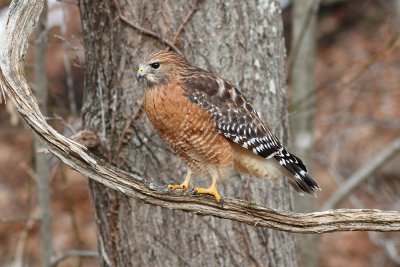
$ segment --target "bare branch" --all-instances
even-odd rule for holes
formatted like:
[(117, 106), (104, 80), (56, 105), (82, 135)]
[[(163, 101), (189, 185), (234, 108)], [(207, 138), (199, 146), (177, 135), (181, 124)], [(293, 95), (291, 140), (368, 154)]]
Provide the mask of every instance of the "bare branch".
[(117, 9), (119, 19), (129, 26), (137, 30), (143, 34), (147, 35), (159, 40), (163, 43), (171, 48), (176, 52), (182, 55), (182, 52), (175, 45), (175, 43), (169, 41), (163, 38), (156, 33), (150, 30), (146, 29), (141, 26), (134, 23), (124, 16), (119, 6), (118, 2), (114, 0), (113, 2)]
[(6, 95), (4, 90), (3, 87), (0, 86), (0, 104), (1, 104), (3, 103), (3, 99), (4, 99), (4, 103), (7, 103), (6, 100)]
[(362, 61), (353, 67), (349, 70), (346, 70), (336, 75), (319, 85), (315, 90), (319, 92), (322, 88), (326, 88), (328, 84), (335, 82), (335, 90), (331, 90), (325, 94), (314, 99), (307, 95), (303, 98), (297, 101), (294, 105), (299, 113), (299, 111), (305, 112), (313, 106), (314, 101), (317, 101), (320, 105), (329, 98), (327, 97), (333, 93), (337, 94), (344, 91), (349, 89), (358, 79), (364, 75), (371, 66), (381, 60), (386, 56), (395, 51), (400, 45), (400, 36), (394, 36), (385, 46), (385, 47), (365, 60)]
[[(14, 126), (18, 125), (19, 121), (19, 118), (18, 113), (12, 103), (8, 102), (5, 102), (6, 108), (6, 110), (10, 118), (10, 124)], [(0, 89), (0, 105), (2, 100), (1, 91), (1, 87)]]
[(97, 252), (98, 251), (84, 250), (68, 250), (70, 251), (66, 251), (59, 255), (54, 258), (51, 263), (51, 266), (55, 267), (56, 266), (61, 262), (66, 259), (72, 257), (93, 257), (98, 258), (99, 256)]
[(33, 228), (34, 224), (34, 223), (38, 220), (33, 217), (35, 216), (31, 216), (26, 222), (25, 227), (20, 236), (15, 251), (14, 261), (12, 265), (13, 266), (17, 267), (21, 267), (24, 265), (23, 262), (23, 258), (26, 245), (27, 242), (29, 237), (29, 233), (32, 228)]
[(387, 146), (386, 148), (373, 159), (367, 162), (356, 171), (351, 177), (347, 179), (335, 193), (327, 200), (323, 206), (322, 210), (328, 210), (334, 208), (339, 204), (347, 197), (365, 180), (375, 171), (381, 166), (385, 163), (391, 158), (398, 152), (400, 151), (400, 137)]
[(107, 163), (103, 160), (88, 152), (86, 148), (60, 134), (48, 124), (39, 109), (35, 98), (23, 74), (23, 60), (28, 38), (43, 6), (43, 1), (18, 0), (12, 2), (5, 32), (0, 44), (0, 84), (7, 92), (23, 119), (42, 142), (47, 146), (48, 150), (69, 166), (84, 175), (104, 185), (147, 203), (167, 208), (190, 212), (200, 215), (208, 215), (232, 220), (255, 226), (264, 227), (290, 232), (305, 233), (320, 233), (336, 231), (400, 231), (400, 213), (396, 211), (386, 211), (367, 209), (345, 209), (301, 214), (297, 213), (268, 209), (250, 202), (236, 199), (226, 198), (223, 206), (216, 203), (213, 198), (209, 197), (193, 195), (193, 190), (185, 193), (171, 192), (166, 188), (156, 185), (139, 176), (125, 172)]
[(306, 4), (309, 4), (307, 13), (308, 13), (305, 17), (304, 15), (304, 20), (302, 24), (301, 23), (301, 27), (300, 34), (299, 32), (297, 39), (293, 38), (292, 42), (293, 42), (292, 48), (288, 57), (287, 63), (288, 67), (288, 73), (287, 77), (290, 78), (292, 77), (293, 65), (295, 61), (296, 63), (296, 59), (305, 36), (309, 30), (309, 26), (313, 19), (315, 20), (316, 14), (319, 8), (320, 2), (320, 0), (311, 0)]
[[(58, 166), (58, 170), (63, 184), (63, 189), (62, 189), (65, 194), (65, 198), (67, 203), (67, 209), (70, 216), (70, 220), (72, 228), (73, 235), (75, 236), (75, 246), (79, 249), (81, 249), (82, 245), (82, 238), (79, 231), (80, 229), (79, 224), (77, 221), (77, 217), (74, 209), (74, 205), (71, 191), (69, 186), (68, 185), (67, 176), (64, 169), (65, 169), (63, 164), (59, 164)], [(78, 257), (77, 266), (80, 267), (82, 266), (82, 261), (81, 257)], [(52, 266), (54, 266), (52, 260)]]
[(0, 223), (13, 223), (11, 224), (20, 223), (25, 223), (30, 220), (36, 221), (40, 221), (40, 219), (36, 217), (24, 216), (16, 216), (14, 217), (9, 217), (1, 218), (0, 216)]
[(176, 32), (176, 33), (173, 39), (173, 44), (176, 45), (180, 34), (191, 17), (197, 9), (199, 4), (200, 0), (196, 0), (194, 4), (193, 4), (191, 9), (190, 9), (188, 13), (185, 17), (181, 24)]
[[(66, 86), (68, 99), (69, 109), (71, 113), (73, 116), (77, 116), (77, 111), (78, 113), (77, 107), (74, 88), (74, 83), (72, 71), (72, 68), (67, 49), (67, 44), (66, 42), (62, 42), (63, 54), (62, 52), (63, 57), (63, 61), (66, 77)], [(68, 33), (67, 26), (68, 25), (67, 20), (67, 12), (61, 4), (58, 8), (61, 10), (61, 14), (63, 22), (60, 24), (60, 28), (62, 36), (66, 37)]]
[(375, 232), (370, 232), (369, 235), (371, 241), (377, 246), (378, 246), (382, 247), (389, 258), (395, 263), (400, 265), (400, 255), (396, 247), (396, 242), (397, 240), (390, 238), (385, 238), (379, 237), (377, 233)]

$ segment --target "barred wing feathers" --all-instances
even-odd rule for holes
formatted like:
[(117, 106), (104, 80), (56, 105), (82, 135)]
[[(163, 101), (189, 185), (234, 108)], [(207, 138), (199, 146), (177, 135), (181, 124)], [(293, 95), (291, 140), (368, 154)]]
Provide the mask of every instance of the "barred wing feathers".
[(280, 163), (289, 174), (289, 183), (298, 191), (302, 191), (308, 193), (312, 193), (319, 188), (316, 182), (310, 177), (305, 166), (301, 160), (295, 156), (287, 152), (278, 139), (261, 119), (251, 104), (232, 83), (221, 78), (214, 74), (195, 67), (188, 75), (184, 76), (182, 82), (188, 98), (192, 102), (198, 105), (209, 113), (215, 122), (220, 132), (228, 139), (259, 156), (268, 159), (272, 158)]

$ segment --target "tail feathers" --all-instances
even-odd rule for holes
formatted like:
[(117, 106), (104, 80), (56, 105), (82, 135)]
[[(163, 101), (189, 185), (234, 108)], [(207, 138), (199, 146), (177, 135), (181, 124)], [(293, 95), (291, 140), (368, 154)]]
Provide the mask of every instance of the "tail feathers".
[(321, 189), (318, 185), (313, 179), (307, 172), (307, 168), (304, 164), (299, 158), (283, 149), (283, 150), (273, 157), (288, 171), (290, 179), (288, 181), (295, 190), (299, 192), (304, 192), (308, 194), (315, 195), (315, 191)]

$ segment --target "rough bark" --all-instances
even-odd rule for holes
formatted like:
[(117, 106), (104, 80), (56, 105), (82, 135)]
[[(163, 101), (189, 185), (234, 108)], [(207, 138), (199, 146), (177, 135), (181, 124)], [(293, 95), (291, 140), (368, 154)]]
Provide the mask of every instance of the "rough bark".
[[(184, 168), (180, 162), (165, 146), (149, 125), (148, 120), (142, 117), (133, 121), (129, 131), (124, 130), (131, 117), (139, 111), (144, 86), (135, 83), (134, 78), (139, 59), (148, 50), (165, 48), (164, 43), (129, 26), (118, 18), (117, 2), (123, 12), (123, 16), (137, 25), (155, 32), (164, 39), (171, 40), (194, 3), (187, 1), (172, 2), (160, 1), (97, 1), (83, 0), (80, 4), (82, 15), (86, 56), (86, 94), (83, 112), (85, 129), (97, 132), (101, 141), (100, 153), (112, 163), (130, 171), (139, 170), (144, 176), (159, 177), (158, 183), (178, 182), (183, 178)], [(203, 217), (146, 205), (96, 183), (90, 183), (99, 235), (99, 250), (103, 259), (103, 265), (126, 266), (177, 266), (186, 265), (207, 266), (296, 266), (294, 237), (290, 234), (264, 229), (259, 229), (211, 217)], [(180, 37), (178, 46), (188, 59), (196, 65), (219, 73), (239, 86), (245, 94), (253, 98), (256, 107), (268, 121), (281, 139), (287, 141), (287, 118), (283, 66), (285, 54), (279, 5), (278, 1), (200, 1), (198, 8), (186, 25)], [(291, 197), (286, 183), (281, 181), (276, 183), (236, 176), (222, 183), (221, 193), (226, 196), (234, 196), (262, 203), (271, 208), (291, 209)], [(196, 184), (208, 182), (199, 179)]]

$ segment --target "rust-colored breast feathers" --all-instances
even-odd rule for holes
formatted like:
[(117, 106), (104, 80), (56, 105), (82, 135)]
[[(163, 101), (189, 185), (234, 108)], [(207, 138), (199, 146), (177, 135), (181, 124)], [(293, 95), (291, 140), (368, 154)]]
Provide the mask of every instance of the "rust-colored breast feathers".
[(189, 167), (191, 170), (199, 172), (208, 172), (209, 166), (215, 166), (218, 168), (227, 168), (233, 165), (231, 146), (228, 140), (224, 136), (219, 133), (214, 120), (208, 112), (189, 100), (185, 95), (186, 93), (179, 84), (169, 84), (171, 85), (155, 87), (146, 91), (145, 96), (144, 108), (155, 129)]

